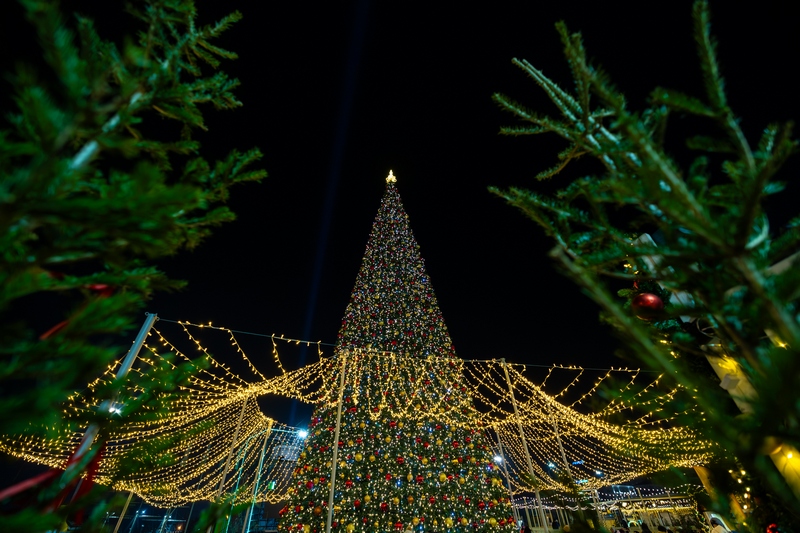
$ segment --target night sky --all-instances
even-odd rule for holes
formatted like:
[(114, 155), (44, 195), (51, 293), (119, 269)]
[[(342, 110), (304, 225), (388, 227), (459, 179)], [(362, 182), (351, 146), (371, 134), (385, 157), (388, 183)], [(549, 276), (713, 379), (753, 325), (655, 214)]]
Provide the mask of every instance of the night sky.
[[(220, 228), (198, 249), (161, 262), (168, 275), (190, 281), (187, 291), (156, 297), (147, 308), (165, 318), (214, 323), (240, 330), (334, 343), (390, 169), (399, 177), (397, 184), (458, 354), (465, 359), (505, 358), (531, 364), (634, 365), (613, 357), (618, 344), (608, 329), (598, 325), (596, 307), (558, 271), (546, 254), (552, 245), (538, 227), (486, 190), (489, 185), (552, 189), (553, 185), (536, 183), (532, 176), (553, 164), (563, 144), (554, 136), (515, 138), (498, 136), (498, 128), (514, 121), (491, 101), (492, 92), (502, 92), (541, 112), (556, 112), (543, 93), (510, 59), (526, 59), (567, 88), (571, 81), (554, 23), (564, 19), (572, 31), (582, 31), (588, 52), (627, 96), (631, 108), (642, 108), (651, 89), (661, 85), (700, 95), (702, 88), (692, 35), (691, 2), (536, 2), (484, 3), (469, 9), (464, 3), (210, 1), (197, 0), (201, 23), (208, 23), (230, 10), (240, 10), (245, 17), (218, 43), (241, 56), (221, 67), (243, 83), (238, 93), (245, 106), (237, 111), (207, 112), (208, 133), (198, 134), (206, 158), (218, 158), (231, 149), (262, 148), (268, 179), (233, 189), (230, 203), (239, 220)], [(798, 118), (796, 75), (799, 30), (794, 10), (785, 2), (732, 3), (711, 2), (712, 20), (732, 106), (752, 136), (770, 122)], [(267, 343), (254, 343), (249, 355), (266, 374), (274, 370)], [(115, 36), (116, 1), (96, 13), (107, 34)], [(74, 1), (68, 4), (91, 16), (94, 3)], [(300, 352), (286, 354), (298, 364)]]

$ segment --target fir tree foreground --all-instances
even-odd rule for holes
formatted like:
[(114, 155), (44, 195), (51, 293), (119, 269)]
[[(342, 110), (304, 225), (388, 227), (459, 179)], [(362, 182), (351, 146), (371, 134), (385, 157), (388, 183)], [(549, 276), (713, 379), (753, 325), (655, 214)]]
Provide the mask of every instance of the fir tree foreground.
[[(766, 198), (785, 189), (777, 174), (787, 158), (798, 150), (789, 125), (766, 125), (756, 144), (747, 139), (728, 101), (709, 28), (709, 12), (705, 1), (694, 5), (695, 32), (705, 93), (702, 99), (661, 88), (653, 90), (649, 108), (634, 112), (601, 71), (589, 63), (579, 34), (571, 34), (563, 23), (557, 25), (576, 87), (573, 94), (563, 89), (526, 61), (513, 60), (543, 89), (562, 115), (556, 118), (539, 114), (498, 93), (493, 98), (501, 106), (523, 122), (500, 131), (511, 136), (554, 132), (568, 142), (555, 167), (538, 175), (549, 179), (579, 157), (594, 158), (603, 170), (599, 175), (576, 179), (552, 196), (522, 189), (494, 190), (540, 225), (557, 243), (551, 254), (560, 266), (600, 307), (629, 347), (628, 353), (683, 388), (683, 406), (699, 405), (701, 414), (677, 419), (720, 443), (728, 452), (734, 479), (727, 479), (739, 487), (732, 502), (721, 491), (713, 506), (732, 515), (742, 530), (763, 531), (767, 524), (778, 521), (784, 531), (793, 531), (800, 520), (799, 418), (800, 394), (800, 327), (796, 306), (800, 288), (800, 270), (797, 266), (800, 218), (795, 217), (777, 233), (764, 207)], [(671, 156), (672, 138), (666, 134), (668, 119), (674, 115), (693, 117), (692, 127), (705, 121), (711, 127), (683, 140), (698, 155), (685, 166)], [(664, 309), (636, 310), (640, 301), (664, 301)], [(664, 416), (680, 415), (680, 408)]]
[[(205, 129), (200, 104), (211, 104), (217, 109), (232, 109), (242, 105), (231, 92), (239, 83), (222, 72), (205, 73), (236, 55), (211, 43), (242, 16), (235, 12), (211, 26), (197, 27), (194, 3), (187, 0), (142, 0), (128, 9), (138, 23), (138, 38), (122, 45), (101, 39), (91, 20), (81, 16), (65, 19), (54, 0), (20, 0), (42, 48), (43, 64), (19, 66), (10, 78), (16, 107), (0, 135), (0, 356), (0, 430), (5, 436), (33, 430), (44, 436), (74, 431), (93, 421), (103, 428), (157, 415), (156, 389), (170, 391), (187, 378), (190, 367), (175, 369), (168, 363), (151, 371), (138, 385), (141, 394), (113, 413), (97, 412), (83, 420), (63, 421), (61, 405), (73, 391), (82, 389), (128, 349), (110, 340), (140, 324), (143, 304), (154, 291), (177, 289), (184, 284), (167, 278), (154, 264), (157, 259), (197, 245), (219, 224), (235, 218), (225, 205), (230, 185), (263, 179), (266, 172), (249, 168), (261, 155), (257, 149), (232, 153), (213, 164), (198, 155), (200, 147), (192, 132)], [(83, 469), (78, 467), (37, 492), (22, 510), (11, 503), (12, 514), (3, 517), (4, 526), (15, 531), (41, 531), (57, 528), (67, 514), (87, 504), (60, 510), (54, 508)], [(147, 468), (147, 460), (169, 461), (155, 453), (141, 454), (135, 468)], [(105, 429), (96, 445), (83, 459), (83, 468), (98, 451)], [(99, 400), (112, 398), (116, 390), (96, 391)], [(102, 521), (104, 511), (100, 508), (92, 517)], [(175, 125), (172, 137), (163, 119)], [(158, 128), (148, 124), (158, 118)]]
[[(288, 505), (281, 512), (282, 531), (325, 532), (330, 511), (332, 531), (485, 531), (510, 532), (516, 529), (507, 493), (466, 389), (459, 384), (461, 360), (457, 358), (395, 184), (391, 174), (343, 320), (333, 361), (338, 369), (325, 385), (311, 421), (310, 433), (298, 463)], [(334, 480), (334, 494), (329, 495)]]

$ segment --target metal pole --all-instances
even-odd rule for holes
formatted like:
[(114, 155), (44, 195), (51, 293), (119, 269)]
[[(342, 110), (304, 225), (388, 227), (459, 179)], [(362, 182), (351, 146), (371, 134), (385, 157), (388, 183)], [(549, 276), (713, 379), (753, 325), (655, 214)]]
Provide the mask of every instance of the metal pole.
[(164, 528), (167, 522), (168, 518), (171, 513), (171, 509), (167, 509), (160, 525), (158, 533), (162, 533), (164, 532)]
[[(244, 415), (249, 398), (249, 396), (246, 396), (238, 419), (236, 428), (232, 439), (231, 446), (228, 453), (217, 492), (217, 498), (220, 498), (223, 492), (225, 480), (230, 466), (230, 462), (234, 451)], [(211, 533), (214, 527), (214, 524), (208, 526), (206, 533)]]
[(599, 493), (597, 489), (593, 489), (592, 492), (593, 499), (595, 504), (595, 511), (597, 515), (597, 519), (600, 520), (601, 512), (601, 504), (599, 496)]
[(530, 512), (530, 508), (528, 506), (526, 501), (526, 504), (524, 508), (527, 519), (527, 522), (529, 526), (533, 526), (534, 522)]
[(252, 494), (252, 500), (243, 525), (242, 533), (246, 533), (249, 532), (253, 509), (256, 503), (257, 495), (260, 483), (261, 475), (265, 453), (267, 443), (271, 434), (272, 421), (270, 420), (268, 429), (265, 434), (264, 441), (262, 448), (256, 477)]
[(121, 512), (120, 516), (114, 529), (113, 533), (118, 533), (120, 527), (123, 519), (125, 515), (133, 495), (133, 491), (130, 491), (127, 499)]
[(143, 498), (140, 502), (140, 503), (139, 507), (135, 514), (131, 524), (130, 526), (129, 533), (132, 533), (136, 520), (138, 517), (144, 502)]
[[(520, 418), (510, 378), (504, 357), (500, 360), (503, 367), (511, 398), (515, 416), (517, 421), (530, 474), (535, 482), (536, 480), (532, 462), (532, 461)], [(549, 530), (546, 523), (544, 523), (544, 514), (538, 487), (535, 487), (535, 493), (538, 504), (539, 513), (545, 533), (548, 533)]]
[(241, 410), (239, 416), (234, 434), (232, 440), (231, 446), (228, 453), (217, 492), (217, 498), (222, 495), (228, 471), (230, 467), (230, 463), (236, 444), (249, 398), (249, 396), (246, 396)]
[(650, 518), (649, 513), (644, 502), (640, 489), (638, 487), (634, 487), (638, 495), (641, 506), (642, 512), (644, 519), (648, 526), (652, 528), (653, 526), (652, 522)]
[(557, 422), (553, 416), (552, 413), (548, 405), (548, 412), (551, 417), (555, 435), (559, 449), (561, 453), (563, 462), (568, 476), (570, 480), (574, 482), (569, 465), (561, 439), (559, 434)]
[[(150, 330), (157, 319), (157, 314), (145, 313), (146, 318), (139, 332), (115, 376), (115, 382), (119, 382), (125, 378), (139, 353)], [(65, 471), (64, 477), (68, 478), (67, 474), (71, 474), (80, 462), (80, 458), (86, 453), (93, 443), (99, 431), (100, 427), (97, 423), (91, 423), (83, 435), (81, 442), (72, 457), (76, 459)], [(112, 399), (101, 402), (101, 410), (107, 410), (112, 408), (117, 399), (116, 393)]]
[(677, 517), (678, 515), (677, 510), (675, 506), (674, 501), (668, 489), (664, 488), (668, 498), (669, 506), (672, 510), (668, 511), (670, 526), (674, 524), (672, 519), (673, 515)]
[(335, 481), (338, 463), (338, 441), (339, 439), (345, 378), (346, 360), (346, 350), (341, 350), (342, 364), (337, 411), (337, 417), (334, 436), (330, 485), (328, 505), (328, 513), (326, 525), (326, 533), (330, 533), (332, 524), (335, 488)]
[[(234, 494), (237, 494), (247, 456), (247, 452), (251, 440), (259, 434), (257, 433), (251, 436), (246, 440), (239, 453), (239, 457), (236, 461), (239, 463), (237, 479), (234, 491)], [(234, 501), (231, 504), (231, 510), (228, 515), (228, 519), (226, 523), (225, 533), (227, 533), (233, 516)]]
[(499, 432), (496, 432), (498, 445), (503, 469), (506, 478), (506, 482), (508, 486), (509, 494), (509, 499), (511, 503), (512, 507), (512, 513), (514, 517), (516, 522), (518, 523), (520, 518), (519, 513), (513, 503), (513, 492), (508, 471), (502, 443), (500, 437)]

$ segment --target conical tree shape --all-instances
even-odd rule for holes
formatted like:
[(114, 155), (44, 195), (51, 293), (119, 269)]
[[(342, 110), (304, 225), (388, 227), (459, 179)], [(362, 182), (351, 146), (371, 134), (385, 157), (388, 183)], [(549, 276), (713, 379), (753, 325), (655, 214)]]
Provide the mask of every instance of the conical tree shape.
[[(516, 530), (507, 493), (483, 433), (479, 418), (460, 379), (462, 362), (456, 356), (391, 173), (342, 325), (330, 375), (311, 420), (309, 436), (298, 461), (289, 503), (282, 511), (281, 529), (310, 533), (326, 531), (331, 475), (335, 475), (332, 532), (384, 532), (397, 530), (507, 533)], [(339, 439), (335, 439), (340, 408)]]
[(375, 351), (384, 351), (413, 356), (455, 356), (454, 350), (415, 239), (412, 232), (392, 175), (389, 181), (372, 229), (360, 270), (346, 310), (339, 336), (339, 347), (345, 349), (370, 347)]

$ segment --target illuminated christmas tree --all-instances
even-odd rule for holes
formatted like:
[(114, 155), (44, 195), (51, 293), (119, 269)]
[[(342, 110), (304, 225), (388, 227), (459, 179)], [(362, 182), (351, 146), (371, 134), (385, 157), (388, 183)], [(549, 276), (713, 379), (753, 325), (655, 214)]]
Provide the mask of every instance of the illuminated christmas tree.
[(478, 416), (461, 381), (461, 360), (457, 358), (395, 185), (395, 177), (390, 173), (387, 186), (345, 314), (327, 381), (312, 416), (308, 438), (297, 464), (289, 502), (282, 512), (281, 529), (310, 532), (325, 531), (329, 519), (332, 531), (390, 531), (394, 530), (508, 532), (516, 530), (507, 493)]

